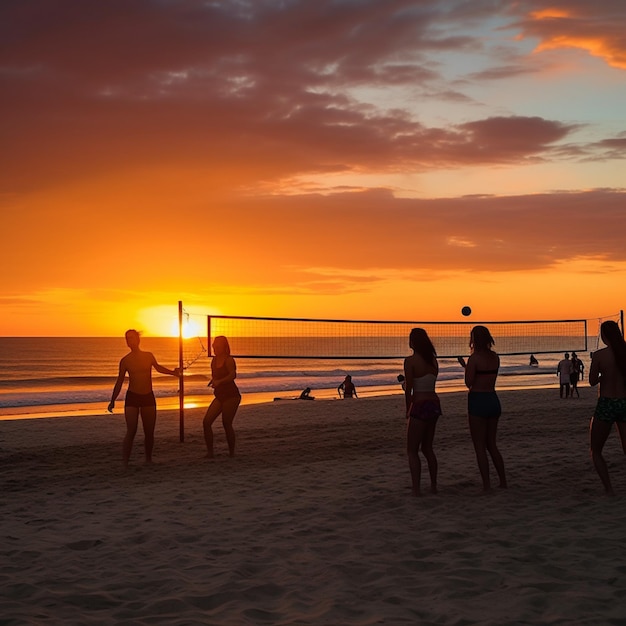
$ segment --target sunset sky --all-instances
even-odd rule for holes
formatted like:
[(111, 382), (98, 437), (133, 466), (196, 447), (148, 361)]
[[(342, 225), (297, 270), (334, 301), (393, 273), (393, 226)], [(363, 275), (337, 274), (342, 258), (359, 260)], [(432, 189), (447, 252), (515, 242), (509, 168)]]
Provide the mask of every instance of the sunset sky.
[(470, 304), (476, 321), (607, 317), (626, 307), (626, 1), (620, 0), (507, 1), (487, 0), (53, 0), (4, 0), (0, 3), (2, 164), (0, 175), (1, 335), (119, 335), (132, 326), (154, 335), (169, 333), (179, 299), (192, 313), (390, 320), (461, 320), (460, 307)]

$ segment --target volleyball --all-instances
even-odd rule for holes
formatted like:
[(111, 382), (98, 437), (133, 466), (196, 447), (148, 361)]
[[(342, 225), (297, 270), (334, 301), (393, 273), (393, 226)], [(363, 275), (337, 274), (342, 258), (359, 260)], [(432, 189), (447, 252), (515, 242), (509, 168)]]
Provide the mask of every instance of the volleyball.
[(463, 316), (467, 316), (471, 315), (471, 308), (468, 306), (464, 306), (461, 310), (461, 312)]

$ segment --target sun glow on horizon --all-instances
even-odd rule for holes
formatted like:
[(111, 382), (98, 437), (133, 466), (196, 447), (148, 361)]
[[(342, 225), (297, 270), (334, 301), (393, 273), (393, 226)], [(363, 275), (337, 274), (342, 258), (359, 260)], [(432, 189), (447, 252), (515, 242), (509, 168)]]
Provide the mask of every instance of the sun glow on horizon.
[[(179, 326), (179, 321), (175, 306), (163, 306), (149, 307), (141, 310), (137, 316), (141, 323), (146, 335), (152, 336), (169, 337), (178, 337), (180, 329)], [(182, 334), (184, 339), (188, 339), (197, 337), (203, 334), (203, 327), (200, 319), (194, 319), (187, 314), (183, 314)]]
[[(182, 333), (183, 339), (191, 339), (200, 336), (202, 331), (200, 325), (196, 320), (187, 318), (187, 316), (183, 316), (182, 329)], [(171, 323), (169, 336), (176, 337), (180, 336), (180, 327), (178, 319), (173, 319)]]

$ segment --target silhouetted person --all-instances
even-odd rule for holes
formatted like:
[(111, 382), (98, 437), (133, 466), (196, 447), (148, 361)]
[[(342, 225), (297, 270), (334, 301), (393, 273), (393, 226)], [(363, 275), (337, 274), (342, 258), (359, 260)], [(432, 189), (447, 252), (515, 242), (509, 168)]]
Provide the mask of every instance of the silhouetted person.
[(559, 376), (560, 390), (560, 397), (568, 398), (570, 393), (570, 389), (572, 369), (572, 364), (569, 353), (565, 353), (564, 358), (558, 363), (557, 370), (557, 375)]
[(357, 394), (356, 389), (352, 381), (352, 377), (349, 375), (347, 375), (342, 383), (337, 387), (340, 398), (342, 395), (344, 399), (353, 397), (358, 398)]
[(439, 398), (435, 391), (435, 387), (439, 369), (435, 348), (425, 330), (421, 328), (415, 328), (410, 331), (409, 345), (413, 352), (404, 362), (406, 417), (407, 415), (407, 453), (412, 483), (412, 492), (414, 496), (421, 496), (421, 463), (419, 455), (420, 448), (428, 464), (432, 493), (437, 493), (437, 484), (438, 462), (433, 447), (436, 425), (439, 417), (442, 413)]
[(134, 439), (138, 426), (138, 420), (140, 415), (144, 432), (145, 462), (151, 463), (154, 444), (154, 433), (156, 421), (156, 402), (152, 387), (152, 367), (160, 373), (175, 376), (180, 376), (179, 368), (171, 370), (158, 364), (153, 354), (140, 349), (140, 336), (138, 331), (130, 329), (125, 334), (126, 342), (131, 352), (122, 358), (119, 365), (119, 372), (108, 408), (108, 412), (113, 412), (115, 402), (121, 390), (127, 373), (129, 378), (129, 382), (125, 400), (124, 412), (127, 429), (123, 444), (123, 462), (124, 468), (128, 466)]
[(601, 338), (607, 347), (594, 352), (589, 373), (589, 385), (594, 386), (599, 384), (599, 395), (590, 427), (590, 446), (592, 461), (608, 495), (614, 495), (606, 463), (602, 454), (603, 448), (614, 424), (616, 424), (624, 453), (626, 454), (626, 344), (619, 327), (614, 321), (606, 321), (601, 324)]
[(496, 444), (498, 422), (501, 415), (501, 405), (495, 388), (500, 362), (499, 356), (491, 349), (495, 342), (486, 326), (475, 326), (470, 333), (470, 344), (471, 354), (465, 366), (465, 383), (469, 390), (468, 397), (468, 418), (470, 432), (483, 485), (485, 491), (490, 489), (489, 465), (487, 453), (490, 455), (500, 481), (499, 486), (506, 489), (507, 484), (503, 459)]
[(572, 372), (570, 376), (570, 383), (571, 387), (570, 394), (573, 399), (575, 393), (579, 399), (580, 395), (578, 389), (578, 383), (580, 371), (580, 366), (583, 364), (577, 356), (576, 352), (572, 352), (571, 362), (572, 364)]
[(225, 336), (216, 336), (212, 345), (214, 355), (211, 362), (212, 378), (208, 385), (214, 388), (214, 398), (207, 410), (203, 422), (204, 436), (207, 449), (207, 458), (214, 458), (212, 425), (219, 415), (222, 414), (222, 422), (226, 437), (229, 450), (229, 456), (233, 457), (235, 453), (236, 433), (232, 425), (241, 400), (241, 395), (235, 382), (236, 376), (236, 364), (234, 359), (231, 355), (229, 342)]
[(310, 395), (311, 391), (311, 387), (306, 387), (301, 393), (299, 397), (299, 399), (308, 400), (313, 400), (314, 398)]
[(538, 361), (534, 355), (535, 354), (531, 354), (530, 357), (529, 362), (529, 366), (535, 367), (533, 366), (538, 366)]

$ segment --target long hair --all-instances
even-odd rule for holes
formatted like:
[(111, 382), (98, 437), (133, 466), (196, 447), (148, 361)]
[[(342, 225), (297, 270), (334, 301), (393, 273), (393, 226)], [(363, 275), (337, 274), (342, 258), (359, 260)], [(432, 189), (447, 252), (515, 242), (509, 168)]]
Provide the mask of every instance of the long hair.
[(478, 325), (472, 328), (470, 336), (470, 348), (474, 351), (479, 350), (491, 350), (495, 342), (490, 332), (486, 326)]
[(230, 347), (228, 340), (225, 336), (216, 336), (214, 340), (214, 344), (220, 345), (222, 349), (219, 351), (228, 356), (231, 354)]
[(433, 363), (436, 359), (437, 354), (433, 344), (425, 330), (422, 328), (413, 328), (410, 333), (409, 340), (409, 346), (414, 352), (422, 357), (426, 363)]
[(604, 341), (612, 352), (625, 383), (626, 383), (626, 343), (618, 325), (616, 322), (609, 320), (601, 323), (601, 336)]

